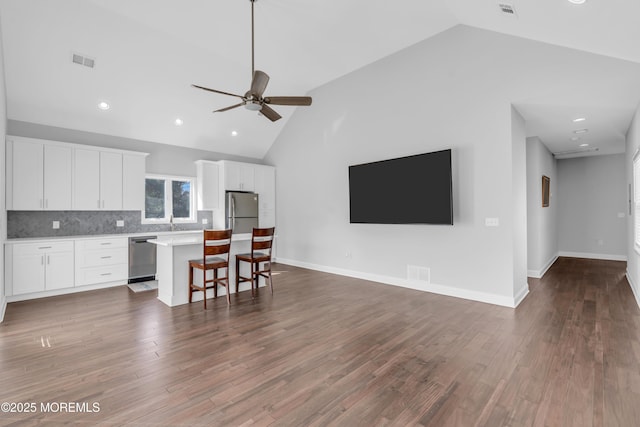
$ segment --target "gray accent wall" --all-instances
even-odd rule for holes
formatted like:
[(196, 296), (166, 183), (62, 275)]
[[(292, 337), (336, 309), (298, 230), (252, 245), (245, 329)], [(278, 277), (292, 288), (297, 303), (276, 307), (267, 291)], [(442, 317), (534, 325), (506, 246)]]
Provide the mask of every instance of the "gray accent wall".
[(603, 258), (607, 257), (625, 259), (627, 250), (627, 218), (628, 206), (625, 159), (625, 154), (617, 154), (558, 160), (558, 189), (558, 247), (560, 255), (567, 255)]
[[(554, 262), (558, 254), (557, 221), (558, 204), (557, 193), (558, 181), (557, 162), (551, 153), (538, 137), (527, 138), (527, 213), (528, 255), (527, 266), (529, 277), (541, 277), (549, 266)], [(542, 207), (542, 175), (550, 177), (550, 202), (548, 207)]]
[[(170, 231), (172, 227), (168, 224), (141, 224), (141, 211), (7, 211), (7, 230), (8, 238), (32, 238), (93, 235), (139, 233), (166, 231)], [(197, 223), (175, 223), (175, 231), (194, 230), (200, 230), (211, 227), (213, 220), (211, 211), (197, 211)], [(59, 221), (60, 229), (52, 229), (53, 221)], [(116, 227), (117, 220), (124, 220), (124, 227)], [(202, 224), (202, 219), (207, 219), (207, 225)]]

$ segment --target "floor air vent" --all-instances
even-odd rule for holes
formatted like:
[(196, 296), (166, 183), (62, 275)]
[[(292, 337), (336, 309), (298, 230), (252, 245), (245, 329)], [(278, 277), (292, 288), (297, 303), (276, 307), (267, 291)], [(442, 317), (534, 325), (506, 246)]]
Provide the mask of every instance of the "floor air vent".
[(407, 265), (407, 277), (408, 281), (413, 282), (426, 283), (426, 284), (430, 283), (430, 268), (426, 267), (417, 266), (411, 265)]

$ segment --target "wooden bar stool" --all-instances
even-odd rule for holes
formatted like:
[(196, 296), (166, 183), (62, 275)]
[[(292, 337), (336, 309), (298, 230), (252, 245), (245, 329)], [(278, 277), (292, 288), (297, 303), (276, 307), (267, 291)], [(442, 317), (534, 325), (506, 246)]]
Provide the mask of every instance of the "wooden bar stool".
[[(217, 286), (222, 284), (226, 289), (227, 299), (227, 303), (230, 304), (230, 289), (228, 277), (229, 275), (229, 255), (231, 242), (232, 230), (229, 229), (225, 230), (204, 230), (203, 249), (203, 259), (189, 260), (189, 303), (192, 303), (192, 296), (193, 292), (202, 291), (204, 294), (204, 307), (206, 310), (206, 290), (213, 288), (215, 297), (217, 298)], [(193, 268), (203, 270), (203, 282), (201, 286), (195, 284), (193, 278)], [(218, 270), (225, 267), (227, 270), (225, 277), (218, 277)], [(207, 280), (207, 270), (213, 270), (213, 279)]]
[[(271, 268), (271, 254), (275, 228), (270, 228), (253, 228), (251, 244), (251, 253), (239, 254), (236, 255), (236, 292), (239, 292), (239, 285), (241, 282), (250, 281), (251, 283), (252, 297), (254, 294), (254, 279), (257, 290), (259, 283), (259, 276), (269, 280), (269, 284), (272, 295), (273, 291)], [(243, 261), (249, 263), (251, 267), (251, 277), (246, 277), (240, 276), (240, 262)], [(260, 263), (264, 263), (262, 271), (260, 268)]]

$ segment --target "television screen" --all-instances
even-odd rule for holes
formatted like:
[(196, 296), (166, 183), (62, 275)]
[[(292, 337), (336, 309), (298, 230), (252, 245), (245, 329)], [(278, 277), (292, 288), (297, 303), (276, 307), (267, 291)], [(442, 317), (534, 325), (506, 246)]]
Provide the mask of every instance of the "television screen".
[(364, 164), (349, 166), (350, 223), (401, 224), (453, 224), (451, 149)]

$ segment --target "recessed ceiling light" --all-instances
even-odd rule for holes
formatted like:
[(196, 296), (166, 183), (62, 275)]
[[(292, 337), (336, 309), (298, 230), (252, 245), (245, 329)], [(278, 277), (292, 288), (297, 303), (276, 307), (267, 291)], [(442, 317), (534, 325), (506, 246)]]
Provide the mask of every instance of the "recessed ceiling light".
[(182, 119), (178, 118), (176, 118), (174, 122), (176, 126), (182, 126), (184, 122)]
[(588, 129), (584, 128), (586, 129), (582, 129), (574, 130), (573, 133), (578, 134), (587, 133), (588, 131)]
[(233, 136), (237, 136), (238, 134), (238, 132), (234, 130), (231, 132), (232, 137)]
[(105, 111), (110, 109), (110, 104), (104, 101), (103, 101), (98, 104), (98, 108)]
[(577, 137), (571, 137), (571, 141), (578, 141), (580, 138), (576, 136)]
[(586, 120), (586, 118), (582, 117), (574, 119), (573, 118), (573, 122), (578, 123), (576, 122), (581, 122)]
[(587, 1), (585, 0), (568, 0), (570, 3), (575, 4), (583, 4)]
[(580, 147), (586, 147), (590, 145), (587, 143), (583, 143), (578, 146)]

